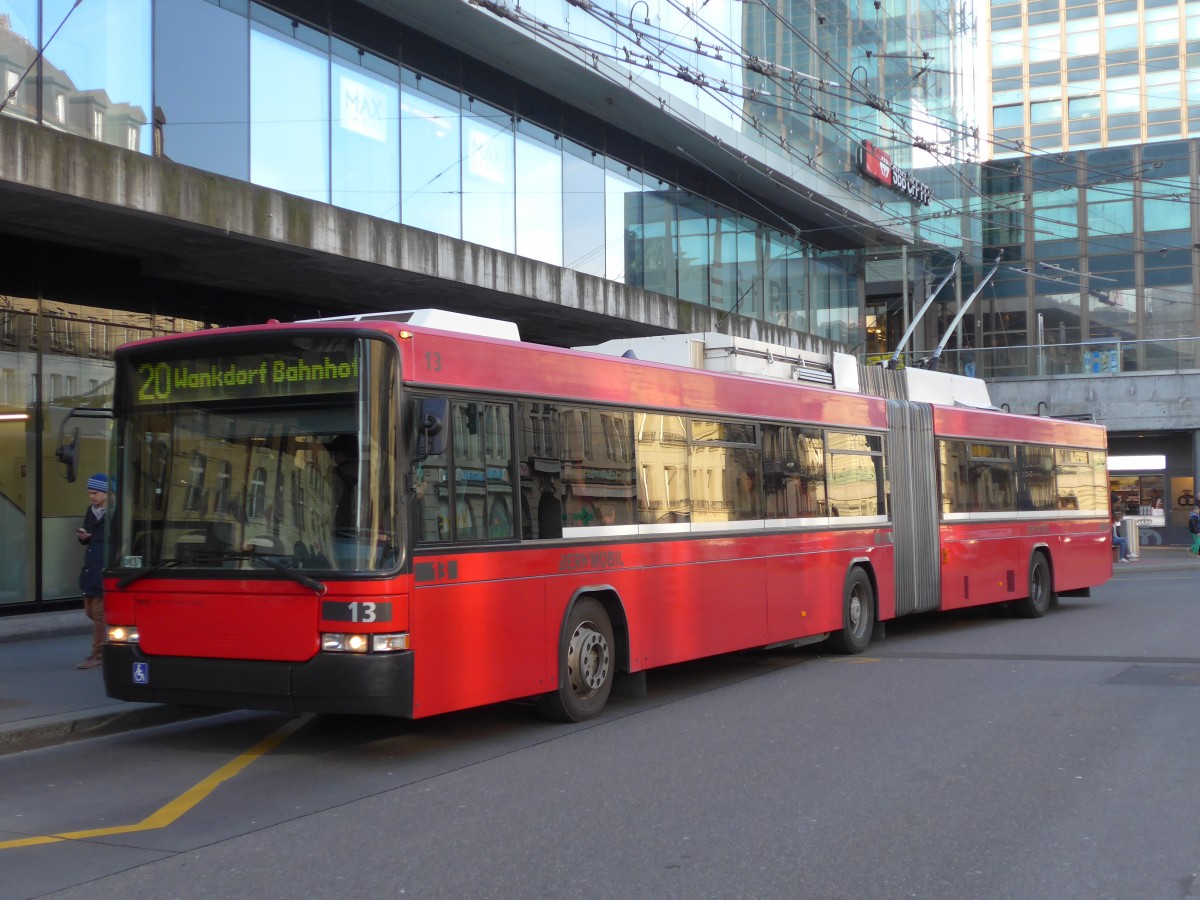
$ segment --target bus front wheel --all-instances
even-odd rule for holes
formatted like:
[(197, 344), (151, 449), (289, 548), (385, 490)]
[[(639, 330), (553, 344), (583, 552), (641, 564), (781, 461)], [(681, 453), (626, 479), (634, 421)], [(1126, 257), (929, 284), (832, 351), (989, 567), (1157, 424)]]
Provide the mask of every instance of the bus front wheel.
[(1013, 603), (1013, 610), (1017, 616), (1024, 618), (1042, 618), (1055, 600), (1049, 563), (1045, 554), (1037, 550), (1031, 557), (1029, 573), (1029, 596)]
[(869, 645), (875, 621), (874, 594), (870, 579), (862, 568), (856, 567), (849, 572), (845, 585), (843, 600), (843, 626), (841, 630), (831, 634), (826, 643), (835, 652), (845, 654), (857, 654), (863, 652)]
[(611, 622), (601, 603), (593, 598), (585, 598), (574, 604), (566, 622), (558, 653), (559, 685), (557, 690), (543, 696), (538, 705), (539, 712), (548, 719), (564, 722), (579, 722), (592, 718), (602, 710), (612, 689), (615, 673), (615, 644)]

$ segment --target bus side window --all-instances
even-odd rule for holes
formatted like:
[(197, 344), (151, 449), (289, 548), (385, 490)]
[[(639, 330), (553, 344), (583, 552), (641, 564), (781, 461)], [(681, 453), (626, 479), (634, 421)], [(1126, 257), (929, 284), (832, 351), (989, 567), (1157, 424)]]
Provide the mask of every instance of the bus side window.
[(521, 492), (522, 536), (523, 540), (543, 540), (561, 538), (563, 526), (563, 472), (566, 456), (563, 434), (564, 417), (569, 414), (556, 404), (534, 401), (520, 401), (516, 407), (516, 453), (521, 465)]
[(768, 518), (806, 518), (826, 515), (825, 474), (826, 461), (822, 436), (820, 430), (768, 425), (763, 427), (764, 446), (768, 449), (763, 459), (766, 502), (766, 514)]
[[(415, 536), (418, 543), (442, 543), (452, 540), (452, 523), (450, 511), (450, 493), (451, 487), (449, 479), (450, 429), (442, 422), (439, 440), (430, 442), (429, 447), (423, 447), (425, 455), (417, 460), (415, 476), (415, 495), (413, 504)], [(424, 412), (427, 407), (436, 407), (437, 401), (432, 398), (419, 398), (417, 408)], [(430, 453), (431, 449), (438, 449), (438, 453)]]
[(417, 528), (417, 541), (423, 543), (450, 541), (451, 531), (449, 515), (448, 485), (445, 480), (445, 467), (426, 464), (418, 465), (416, 484), (416, 496), (414, 506), (416, 510)]
[(513, 466), (512, 406), (508, 404), (467, 400), (451, 402), (453, 457), (452, 479), (455, 511), (455, 531), (453, 539), (458, 542), (514, 538), (512, 515), (514, 487)]

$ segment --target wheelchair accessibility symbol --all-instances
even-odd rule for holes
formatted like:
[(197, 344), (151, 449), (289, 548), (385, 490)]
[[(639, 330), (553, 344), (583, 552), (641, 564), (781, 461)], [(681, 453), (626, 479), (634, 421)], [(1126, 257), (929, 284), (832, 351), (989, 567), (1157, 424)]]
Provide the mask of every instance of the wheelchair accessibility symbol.
[(132, 680), (134, 684), (139, 684), (144, 685), (149, 683), (149, 668), (148, 663), (140, 662), (135, 662), (132, 668)]

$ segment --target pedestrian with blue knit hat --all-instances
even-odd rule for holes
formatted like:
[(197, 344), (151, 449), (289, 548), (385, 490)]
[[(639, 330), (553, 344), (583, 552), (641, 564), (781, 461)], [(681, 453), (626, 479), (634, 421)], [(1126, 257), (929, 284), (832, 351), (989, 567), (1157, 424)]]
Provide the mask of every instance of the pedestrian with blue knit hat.
[(104, 529), (109, 482), (107, 475), (100, 473), (88, 478), (86, 485), (90, 503), (84, 517), (83, 525), (77, 532), (77, 538), (84, 547), (84, 559), (79, 581), (79, 586), (84, 598), (84, 610), (93, 625), (91, 654), (76, 667), (85, 670), (102, 664), (102, 648), (106, 638), (106, 625), (103, 603)]

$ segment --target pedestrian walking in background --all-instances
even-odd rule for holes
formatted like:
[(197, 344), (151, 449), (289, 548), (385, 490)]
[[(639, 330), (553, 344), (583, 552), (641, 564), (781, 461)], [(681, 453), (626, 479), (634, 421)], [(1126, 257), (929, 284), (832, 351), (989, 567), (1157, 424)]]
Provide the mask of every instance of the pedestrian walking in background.
[(1190, 532), (1192, 536), (1192, 544), (1189, 551), (1192, 556), (1197, 556), (1200, 552), (1200, 509), (1193, 508), (1189, 516), (1188, 524)]
[(83, 526), (77, 530), (77, 538), (84, 547), (84, 560), (79, 579), (79, 586), (84, 598), (84, 611), (93, 624), (91, 654), (76, 667), (86, 669), (98, 666), (102, 663), (101, 650), (106, 637), (106, 625), (103, 603), (104, 529), (108, 487), (108, 477), (102, 473), (91, 476), (86, 484), (90, 505), (84, 516)]

